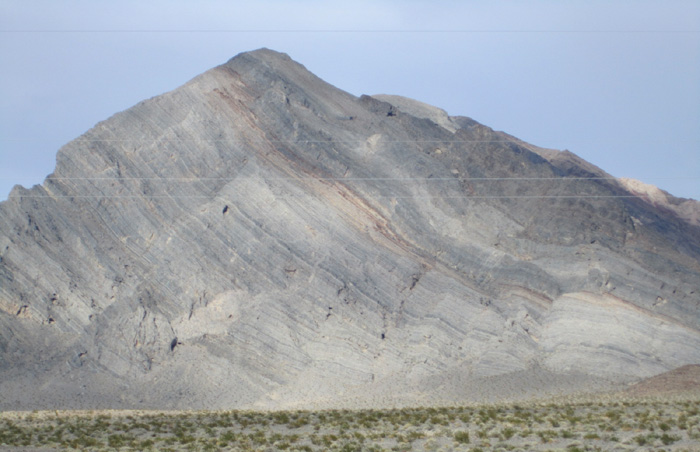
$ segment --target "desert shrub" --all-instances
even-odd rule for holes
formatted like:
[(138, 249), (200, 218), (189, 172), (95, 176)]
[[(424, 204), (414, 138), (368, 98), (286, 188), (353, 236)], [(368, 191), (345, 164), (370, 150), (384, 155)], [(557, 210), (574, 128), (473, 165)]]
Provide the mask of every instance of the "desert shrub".
[(262, 430), (258, 430), (254, 432), (249, 434), (248, 437), (253, 444), (263, 445), (267, 443), (267, 439), (265, 434)]
[(361, 452), (363, 447), (359, 444), (352, 442), (343, 445), (340, 449), (341, 452)]
[(516, 431), (514, 428), (508, 427), (501, 431), (502, 436), (507, 440), (508, 440), (513, 437), (516, 432)]
[(546, 431), (541, 431), (537, 432), (537, 434), (540, 438), (543, 443), (547, 443), (548, 442), (552, 439), (557, 436), (557, 435), (556, 431), (550, 430), (544, 430)]
[(433, 425), (439, 425), (446, 426), (448, 425), (448, 421), (444, 418), (439, 416), (432, 416), (430, 419), (430, 423)]
[(278, 412), (272, 414), (272, 421), (273, 421), (277, 424), (288, 424), (290, 421), (289, 415), (285, 412)]
[(331, 434), (327, 435), (323, 435), (322, 440), (324, 446), (329, 447), (338, 440), (338, 436)]
[(664, 445), (669, 445), (681, 439), (682, 438), (680, 436), (672, 435), (665, 433), (660, 436), (660, 439)]
[(639, 446), (643, 446), (647, 444), (647, 437), (644, 435), (639, 435), (633, 438), (633, 439)]
[(126, 445), (126, 441), (124, 435), (118, 434), (113, 434), (108, 436), (108, 443), (109, 447), (118, 448), (119, 448)]
[(470, 443), (470, 437), (469, 432), (463, 431), (456, 431), (453, 436), (455, 441), (462, 444), (466, 444)]

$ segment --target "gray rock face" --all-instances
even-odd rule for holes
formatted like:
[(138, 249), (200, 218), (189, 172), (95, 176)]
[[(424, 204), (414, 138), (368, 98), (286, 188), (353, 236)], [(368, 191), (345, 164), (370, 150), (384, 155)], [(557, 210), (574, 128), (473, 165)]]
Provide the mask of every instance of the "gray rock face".
[(58, 151), (56, 169), (40, 187), (15, 188), (0, 210), (0, 409), (69, 408), (197, 408), (379, 406), (455, 403), (608, 389), (700, 360), (700, 228), (684, 214), (653, 202), (570, 153), (541, 149), (463, 117), (449, 117), (443, 110), (397, 96), (355, 97), (323, 82), (285, 55), (264, 49), (239, 55), (169, 93), (147, 100), (101, 123)]

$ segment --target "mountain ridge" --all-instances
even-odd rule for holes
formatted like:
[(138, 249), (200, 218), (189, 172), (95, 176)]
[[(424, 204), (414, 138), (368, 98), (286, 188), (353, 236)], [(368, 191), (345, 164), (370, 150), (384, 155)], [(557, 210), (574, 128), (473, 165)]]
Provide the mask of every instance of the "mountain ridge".
[(636, 196), (617, 181), (571, 153), (542, 150), (464, 117), (451, 117), (425, 105), (391, 96), (352, 96), (319, 79), (286, 55), (265, 49), (239, 55), (170, 92), (145, 101), (102, 122), (58, 151), (56, 170), (42, 184), (0, 203), (0, 370), (1, 408), (68, 407), (202, 407), (363, 406), (467, 401), (550, 393), (608, 389), (700, 360), (699, 312), (700, 228)]

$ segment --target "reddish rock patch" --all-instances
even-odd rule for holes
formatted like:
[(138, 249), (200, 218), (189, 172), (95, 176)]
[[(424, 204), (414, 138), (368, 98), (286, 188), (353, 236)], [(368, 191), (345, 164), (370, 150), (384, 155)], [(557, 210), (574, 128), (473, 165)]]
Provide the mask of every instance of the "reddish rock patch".
[(627, 392), (636, 396), (651, 396), (661, 394), (693, 393), (700, 394), (700, 365), (686, 365), (665, 373), (640, 381), (629, 388)]

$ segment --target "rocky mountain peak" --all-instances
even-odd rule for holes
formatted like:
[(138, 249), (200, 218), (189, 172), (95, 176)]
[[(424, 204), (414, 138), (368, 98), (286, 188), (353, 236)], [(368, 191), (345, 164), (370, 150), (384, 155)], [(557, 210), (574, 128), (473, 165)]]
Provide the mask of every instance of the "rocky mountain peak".
[(102, 122), (58, 151), (56, 169), (41, 186), (16, 190), (0, 207), (0, 393), (0, 409), (131, 407), (170, 408), (320, 407), (421, 405), (529, 397), (608, 389), (700, 361), (700, 228), (663, 207), (636, 196), (634, 190), (571, 153), (542, 149), (465, 117), (451, 116), (438, 108), (398, 96), (354, 96), (324, 82), (284, 54), (262, 49), (240, 55), (170, 92), (142, 102)]

